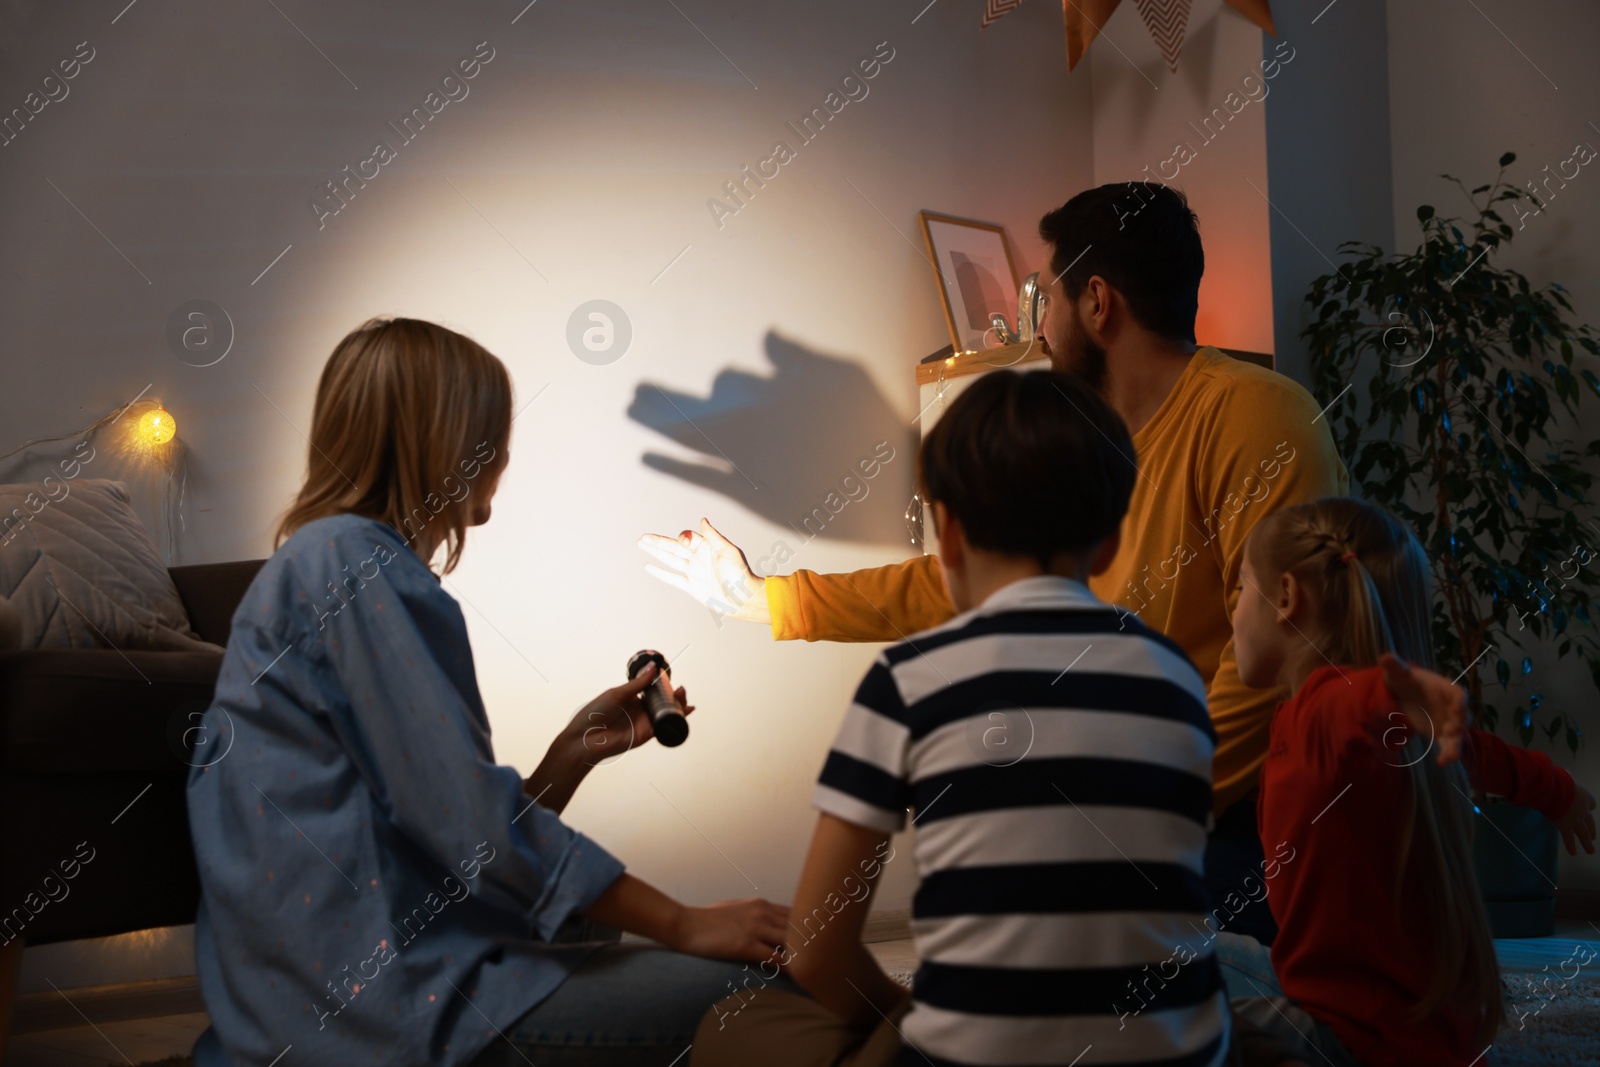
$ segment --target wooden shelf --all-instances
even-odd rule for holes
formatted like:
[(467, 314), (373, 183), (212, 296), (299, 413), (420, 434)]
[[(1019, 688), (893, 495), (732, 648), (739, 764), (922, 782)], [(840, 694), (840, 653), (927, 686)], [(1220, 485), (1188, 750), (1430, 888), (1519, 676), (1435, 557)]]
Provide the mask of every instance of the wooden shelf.
[(916, 380), (919, 385), (981, 373), (988, 370), (1045, 361), (1048, 359), (1039, 342), (1035, 340), (981, 351), (965, 351), (935, 362), (918, 364), (916, 368)]
[[(918, 364), (916, 368), (916, 379), (918, 386), (981, 373), (991, 369), (1032, 364), (1049, 360), (1036, 340), (982, 351), (965, 351), (938, 361)], [(1222, 348), (1218, 349), (1231, 357), (1270, 369), (1275, 369), (1275, 360), (1272, 354)]]

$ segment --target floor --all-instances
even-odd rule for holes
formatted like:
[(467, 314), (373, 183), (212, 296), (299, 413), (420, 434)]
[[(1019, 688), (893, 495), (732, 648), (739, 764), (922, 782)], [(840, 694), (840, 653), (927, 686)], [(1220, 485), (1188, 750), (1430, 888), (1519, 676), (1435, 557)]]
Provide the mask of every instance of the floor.
[(187, 1055), (199, 1035), (210, 1024), (206, 1013), (195, 1013), (109, 1023), (98, 1027), (93, 1024), (14, 1036), (7, 1045), (6, 1067), (92, 1067), (137, 1065), (177, 1055)]
[[(84, 1025), (13, 1036), (7, 1047), (6, 1067), (127, 1067), (188, 1053), (196, 1038), (209, 1024), (204, 1012), (105, 1023), (99, 1026), (88, 1020)], [(1576, 941), (1589, 941), (1600, 950), (1600, 928), (1586, 923), (1559, 922), (1556, 937), (1496, 942), (1503, 970), (1537, 972), (1570, 959)], [(888, 973), (914, 971), (917, 960), (912, 940), (878, 942), (868, 946)]]

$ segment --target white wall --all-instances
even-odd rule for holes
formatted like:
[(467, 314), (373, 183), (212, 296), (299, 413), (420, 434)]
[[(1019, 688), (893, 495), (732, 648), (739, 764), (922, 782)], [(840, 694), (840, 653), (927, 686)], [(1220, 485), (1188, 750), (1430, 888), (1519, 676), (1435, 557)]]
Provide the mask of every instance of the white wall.
[[(1313, 279), (1333, 271), (1342, 242), (1359, 241), (1393, 249), (1392, 161), (1390, 154), (1390, 104), (1384, 4), (1280, 5), (1274, 16), (1280, 40), (1289, 42), (1296, 57), (1276, 80), (1265, 111), (1269, 180), (1273, 199), (1271, 221), (1272, 292), (1278, 369), (1310, 387), (1309, 360), (1301, 332), (1311, 319), (1304, 298)], [(1270, 39), (1264, 43), (1264, 56), (1274, 54), (1278, 44)]]
[[(298, 483), (317, 373), (337, 338), (370, 315), (431, 317), (471, 333), (507, 361), (524, 404), (493, 523), (475, 534), (449, 588), (464, 602), (501, 759), (530, 771), (556, 727), (599, 690), (621, 681), (625, 657), (644, 645), (672, 654), (699, 710), (685, 748), (644, 750), (594, 774), (569, 817), (661, 887), (692, 900), (791, 893), (811, 827), (810, 784), (873, 647), (776, 645), (760, 630), (725, 624), (646, 575), (634, 541), (643, 530), (676, 530), (708, 515), (759, 558), (780, 538), (798, 551), (790, 566), (842, 569), (896, 561), (910, 552), (899, 516), (910, 495), (916, 409), (913, 364), (947, 337), (914, 214), (923, 207), (1005, 223), (1024, 272), (1044, 266), (1036, 219), (1092, 181), (1088, 72), (1066, 76), (1059, 11), (1028, 4), (980, 35), (971, 6), (877, 5), (831, 3), (779, 9), (703, 0), (605, 5), (439, 4), (221, 5), (188, 0), (132, 6), (12, 4), (0, 10), (0, 102), (9, 109), (86, 39), (95, 57), (0, 155), (1, 316), (6, 326), (0, 445), (77, 428), (150, 384), (178, 419), (191, 459), (177, 563), (266, 556), (271, 524)], [(377, 140), (483, 40), (496, 51), (469, 88), (321, 229), (307, 201), (317, 185), (369, 156)], [(201, 369), (176, 359), (164, 339), (169, 312), (196, 297), (224, 306), (238, 334), (225, 360)], [(569, 313), (593, 297), (622, 305), (633, 327), (631, 348), (608, 367), (581, 363), (564, 340)], [(880, 440), (897, 456), (825, 536), (805, 545), (790, 529)], [(895, 56), (812, 144), (800, 147), (784, 124), (806, 113), (885, 40)], [(719, 229), (705, 204), (740, 167), (766, 158), (783, 138), (798, 156)], [(900, 865), (880, 907), (907, 907), (909, 864)], [(0, 477), (37, 478), (56, 455), (46, 448)], [(675, 474), (707, 457), (723, 471)], [(658, 385), (693, 423), (674, 419)]]
[[(1545, 178), (1543, 169), (1569, 157), (1578, 141), (1600, 146), (1600, 71), (1594, 63), (1594, 46), (1600, 38), (1600, 7), (1582, 0), (1562, 0), (1531, 6), (1496, 0), (1479, 0), (1483, 14), (1440, 0), (1388, 4), (1389, 70), (1393, 108), (1395, 239), (1410, 248), (1421, 238), (1414, 208), (1425, 201), (1456, 213), (1468, 207), (1460, 193), (1439, 176), (1452, 173), (1472, 186), (1492, 180), (1500, 153), (1513, 150), (1519, 156), (1506, 175), (1518, 183)], [(1529, 219), (1505, 251), (1493, 255), (1539, 282), (1558, 281), (1568, 288), (1580, 320), (1600, 324), (1600, 265), (1590, 243), (1600, 231), (1600, 177), (1585, 167), (1564, 191), (1555, 183), (1547, 212)]]
[[(1086, 54), (1094, 88), (1094, 183), (1163, 180), (1184, 192), (1199, 219), (1207, 258), (1196, 328), (1198, 342), (1258, 352), (1274, 352), (1268, 180), (1265, 108), (1278, 82), (1300, 75), (1293, 65), (1273, 69), (1273, 79), (1262, 82), (1263, 31), (1220, 0), (1195, 0), (1176, 74), (1171, 73), (1133, 3), (1120, 4)], [(1281, 55), (1293, 56), (1292, 42)]]

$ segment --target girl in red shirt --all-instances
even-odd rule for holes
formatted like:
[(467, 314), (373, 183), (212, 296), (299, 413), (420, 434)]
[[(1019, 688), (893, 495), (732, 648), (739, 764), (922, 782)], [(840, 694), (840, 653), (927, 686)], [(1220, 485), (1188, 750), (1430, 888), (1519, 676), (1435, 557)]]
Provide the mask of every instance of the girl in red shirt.
[(1465, 729), (1462, 692), (1432, 672), (1430, 567), (1420, 545), (1405, 526), (1383, 510), (1351, 499), (1331, 498), (1278, 510), (1257, 525), (1246, 544), (1233, 623), (1240, 677), (1254, 688), (1284, 687), (1295, 694), (1276, 710), (1260, 785), (1259, 828), (1266, 847), (1298, 857), (1281, 864), (1266, 896), (1279, 929), (1268, 967), (1264, 949), (1247, 939), (1219, 934), (1218, 951), (1239, 1017), (1286, 1038), (1272, 1058), (1376, 1067), (1472, 1063), (1486, 1050), (1505, 1019), (1495, 953), (1472, 862), (1473, 783), (1543, 811), (1592, 854), (1594, 799), (1542, 755), (1512, 748), (1490, 734)]

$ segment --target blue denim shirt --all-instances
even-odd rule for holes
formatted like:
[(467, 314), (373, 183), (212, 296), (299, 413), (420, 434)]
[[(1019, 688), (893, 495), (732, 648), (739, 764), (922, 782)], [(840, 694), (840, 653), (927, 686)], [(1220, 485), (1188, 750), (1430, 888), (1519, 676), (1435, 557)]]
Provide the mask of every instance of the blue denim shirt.
[(286, 1064), (456, 1064), (465, 1062), (562, 983), (587, 950), (547, 944), (566, 917), (584, 910), (622, 874), (622, 864), (524, 795), (518, 772), (496, 764), (461, 610), (403, 538), (388, 525), (351, 514), (308, 523), (265, 564), (236, 613), (213, 703), (205, 715), (188, 787), (189, 820), (203, 889), (196, 930), (197, 975), (212, 1024), (194, 1049), (197, 1065), (269, 1064), (292, 1045)]

